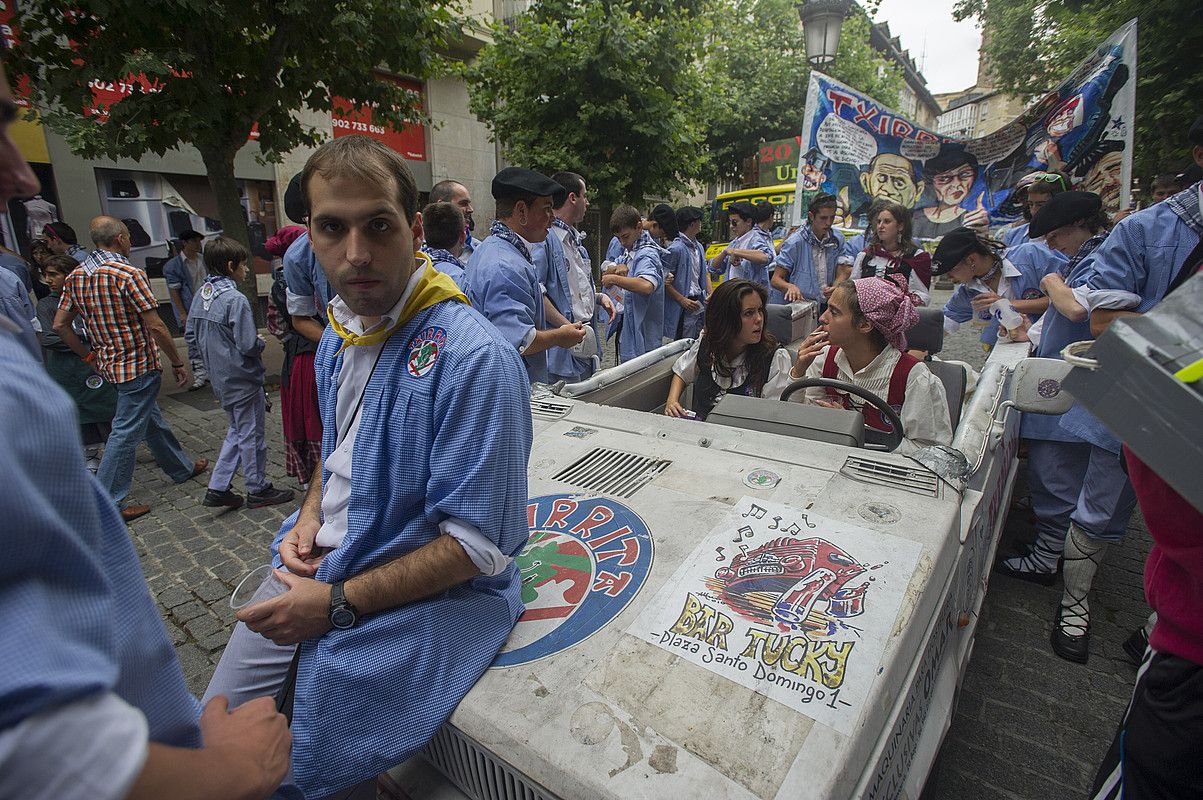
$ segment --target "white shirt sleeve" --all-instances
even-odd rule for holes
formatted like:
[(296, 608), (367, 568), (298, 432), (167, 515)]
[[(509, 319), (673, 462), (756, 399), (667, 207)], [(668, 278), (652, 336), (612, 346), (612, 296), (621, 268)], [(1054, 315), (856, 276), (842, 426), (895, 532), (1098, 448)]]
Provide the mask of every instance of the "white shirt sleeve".
[(693, 344), (688, 351), (680, 356), (673, 365), (673, 372), (687, 384), (691, 384), (696, 380), (698, 372), (697, 361), (702, 338), (698, 338)]
[(118, 800), (125, 798), (141, 773), (148, 754), (148, 727), (143, 713), (111, 692), (101, 692), (39, 713), (0, 733), (0, 797), (30, 800), (56, 800), (69, 797), (85, 797), (97, 800)]
[(518, 349), (519, 354), (524, 354), (525, 352), (534, 341), (537, 333), (536, 329), (531, 327), (524, 336), (522, 341)]
[(778, 400), (787, 386), (795, 380), (790, 376), (790, 371), (793, 365), (793, 361), (790, 351), (782, 347), (776, 350), (770, 368), (768, 377), (762, 391), (762, 399)]
[(498, 575), (508, 567), (512, 559), (500, 552), (494, 543), (482, 534), (478, 528), (459, 518), (450, 517), (439, 523), (439, 530), (455, 539), (462, 547), (482, 575), (489, 576)]
[(1100, 309), (1119, 310), (1131, 309), (1139, 306), (1141, 302), (1141, 296), (1126, 291), (1105, 289), (1091, 289), (1086, 286), (1078, 286), (1071, 290), (1077, 302), (1089, 312)]
[(912, 270), (908, 280), (910, 293), (916, 296), (919, 300), (918, 306), (927, 306), (930, 299), (929, 289), (922, 282), (918, 275)]
[(313, 316), (317, 315), (317, 308), (315, 300), (312, 296), (299, 295), (294, 293), (290, 290), (286, 290), (286, 305), (288, 313), (295, 316)]
[(945, 334), (953, 334), (961, 327), (961, 323), (945, 315), (943, 319), (943, 325)]
[(942, 382), (921, 362), (911, 370), (908, 377), (903, 407), (900, 415), (903, 425), (905, 439), (895, 452), (905, 455), (923, 447), (935, 444), (951, 445), (953, 433), (951, 426), (947, 395)]

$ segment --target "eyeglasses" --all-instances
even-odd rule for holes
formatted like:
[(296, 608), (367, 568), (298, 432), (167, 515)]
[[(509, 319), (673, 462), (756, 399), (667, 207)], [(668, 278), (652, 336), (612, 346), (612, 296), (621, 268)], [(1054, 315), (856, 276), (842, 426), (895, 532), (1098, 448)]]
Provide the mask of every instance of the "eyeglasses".
[(1069, 191), (1066, 185), (1064, 176), (1056, 173), (1038, 172), (1030, 176), (1033, 182), (1055, 183), (1059, 183), (1061, 187), (1061, 191)]

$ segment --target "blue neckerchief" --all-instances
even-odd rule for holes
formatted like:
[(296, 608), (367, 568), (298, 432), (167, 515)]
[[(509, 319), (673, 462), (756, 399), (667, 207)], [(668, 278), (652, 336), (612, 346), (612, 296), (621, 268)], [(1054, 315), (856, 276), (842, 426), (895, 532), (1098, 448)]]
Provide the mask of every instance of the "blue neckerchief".
[(555, 226), (566, 232), (570, 244), (574, 247), (579, 247), (584, 235), (577, 231), (574, 227), (567, 224), (557, 217), (554, 217), (552, 223)]
[(441, 262), (450, 263), (462, 268), (462, 263), (456, 256), (452, 254), (446, 249), (429, 247), (424, 245), (422, 249), (431, 259), (435, 263)]
[(633, 247), (631, 251), (633, 254), (644, 248), (650, 247), (655, 249), (661, 253), (667, 253), (668, 251), (660, 245), (651, 237), (649, 231), (643, 230)]
[(1181, 219), (1199, 235), (1203, 237), (1203, 211), (1200, 206), (1203, 189), (1203, 182), (1200, 182), (1176, 194), (1164, 201)]
[(1094, 235), (1086, 240), (1080, 247), (1076, 254), (1065, 264), (1060, 269), (1063, 278), (1068, 278), (1073, 272), (1076, 267), (1106, 239), (1107, 234), (1105, 231)]
[(818, 247), (828, 249), (839, 247), (835, 237), (830, 231), (827, 237), (824, 241), (818, 240), (809, 224), (804, 224), (799, 229), (802, 233), (803, 238), (813, 247)]
[(533, 264), (533, 260), (526, 244), (515, 232), (502, 222), (498, 220), (493, 223), (490, 230), (490, 235), (494, 235), (509, 243), (522, 254), (526, 261)]
[(204, 282), (199, 289), (198, 293), (202, 300), (203, 306), (206, 311), (210, 308), (211, 304), (215, 298), (224, 292), (237, 289), (235, 282), (229, 276), (213, 275), (212, 274), (207, 276)]

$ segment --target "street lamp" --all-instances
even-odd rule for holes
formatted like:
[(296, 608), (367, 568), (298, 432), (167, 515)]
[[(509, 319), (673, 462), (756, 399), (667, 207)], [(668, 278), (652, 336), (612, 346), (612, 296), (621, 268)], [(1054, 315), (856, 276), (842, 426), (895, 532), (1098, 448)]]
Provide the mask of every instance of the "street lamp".
[(829, 64), (835, 60), (843, 21), (850, 5), (850, 0), (808, 0), (798, 6), (798, 12), (803, 26), (808, 63), (813, 67), (817, 67)]

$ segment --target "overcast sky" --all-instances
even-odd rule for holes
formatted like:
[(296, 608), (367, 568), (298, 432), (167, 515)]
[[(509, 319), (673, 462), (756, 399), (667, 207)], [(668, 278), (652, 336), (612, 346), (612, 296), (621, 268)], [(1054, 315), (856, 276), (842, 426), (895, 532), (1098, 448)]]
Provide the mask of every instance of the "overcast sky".
[(902, 45), (910, 54), (926, 79), (929, 90), (934, 94), (963, 90), (975, 84), (981, 35), (973, 21), (956, 22), (951, 14), (956, 0), (883, 0), (876, 21), (889, 23), (891, 34), (900, 38)]

